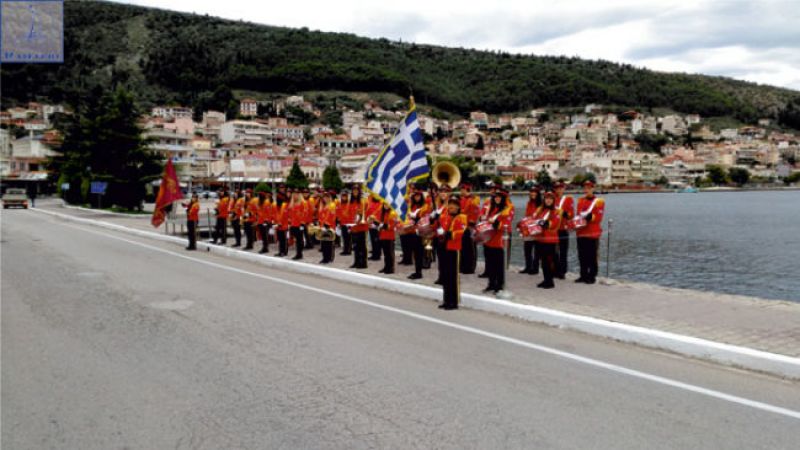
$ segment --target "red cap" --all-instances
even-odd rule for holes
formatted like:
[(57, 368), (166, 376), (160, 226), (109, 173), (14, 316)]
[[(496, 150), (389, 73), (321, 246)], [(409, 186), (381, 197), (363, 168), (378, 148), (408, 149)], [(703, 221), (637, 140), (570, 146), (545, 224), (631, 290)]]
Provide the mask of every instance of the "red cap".
[(558, 181), (554, 183), (554, 188), (564, 188), (566, 186), (564, 182), (562, 181)]
[(547, 191), (544, 193), (544, 197), (550, 197), (555, 198), (555, 193), (551, 191)]
[(468, 190), (466, 191), (471, 191), (472, 187), (473, 186), (469, 183), (464, 182), (466, 183), (461, 183), (460, 187), (463, 189)]
[(583, 186), (587, 186), (594, 187), (595, 185), (595, 183), (591, 180), (586, 180), (583, 182)]

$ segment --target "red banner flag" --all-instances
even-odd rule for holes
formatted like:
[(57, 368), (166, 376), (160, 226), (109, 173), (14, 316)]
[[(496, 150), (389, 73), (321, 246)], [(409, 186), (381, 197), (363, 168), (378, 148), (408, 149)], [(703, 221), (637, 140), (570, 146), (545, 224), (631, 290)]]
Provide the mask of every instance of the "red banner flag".
[(183, 199), (183, 195), (181, 191), (175, 169), (170, 158), (166, 165), (159, 189), (151, 222), (154, 227), (159, 227), (165, 221), (166, 215), (165, 207), (175, 201)]

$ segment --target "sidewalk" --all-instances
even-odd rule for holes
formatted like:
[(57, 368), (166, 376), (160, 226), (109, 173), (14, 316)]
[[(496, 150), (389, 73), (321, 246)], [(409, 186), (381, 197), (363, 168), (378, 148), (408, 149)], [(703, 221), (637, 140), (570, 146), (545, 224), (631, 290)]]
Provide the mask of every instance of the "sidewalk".
[[(601, 279), (594, 285), (572, 283), (575, 274), (568, 274), (567, 280), (556, 280), (556, 288), (548, 291), (534, 287), (541, 280), (541, 275), (523, 275), (517, 273), (518, 268), (512, 267), (507, 274), (506, 286), (512, 295), (511, 302), (536, 306), (589, 317), (714, 341), (792, 357), (800, 357), (800, 303), (669, 288), (625, 281)], [(163, 233), (163, 229), (155, 229), (141, 217), (125, 217), (117, 215), (62, 207), (59, 201), (41, 201), (38, 208), (151, 232)], [(351, 271), (409, 282), (406, 278), (414, 269), (408, 266), (398, 266), (395, 275), (377, 274), (382, 267), (382, 261), (370, 261), (369, 269), (357, 270), (348, 268), (353, 261), (353, 256), (339, 256), (337, 251), (336, 262), (330, 266)], [(487, 281), (473, 275), (461, 277), (462, 292), (481, 295)], [(424, 278), (413, 283), (432, 287), (437, 272), (434, 268), (424, 272)], [(322, 257), (317, 249), (305, 250), (303, 261), (316, 264)], [(274, 243), (270, 248), (270, 256), (278, 250)]]

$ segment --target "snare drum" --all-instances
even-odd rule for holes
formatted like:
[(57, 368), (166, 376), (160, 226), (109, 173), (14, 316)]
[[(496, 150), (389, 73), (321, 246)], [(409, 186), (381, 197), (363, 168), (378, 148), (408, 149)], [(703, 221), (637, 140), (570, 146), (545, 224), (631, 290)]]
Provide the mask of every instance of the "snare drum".
[(485, 221), (479, 223), (475, 226), (475, 230), (473, 234), (473, 239), (476, 244), (481, 244), (489, 241), (497, 230), (495, 230), (491, 222)]
[(543, 227), (538, 224), (538, 220), (536, 220), (530, 217), (526, 217), (519, 222), (517, 226), (522, 236), (523, 241), (531, 241), (535, 239), (535, 237), (543, 232)]
[(417, 230), (417, 234), (423, 238), (432, 238), (436, 233), (436, 228), (434, 224), (431, 220), (429, 214), (419, 220), (416, 226)]
[(573, 231), (583, 228), (587, 225), (587, 222), (585, 218), (580, 216), (577, 216), (567, 222), (567, 229)]

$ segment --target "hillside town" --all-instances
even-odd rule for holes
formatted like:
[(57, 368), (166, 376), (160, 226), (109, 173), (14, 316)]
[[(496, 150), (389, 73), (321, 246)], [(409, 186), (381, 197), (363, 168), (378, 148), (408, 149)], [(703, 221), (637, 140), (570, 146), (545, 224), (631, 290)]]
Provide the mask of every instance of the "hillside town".
[[(570, 114), (543, 108), (516, 115), (492, 115), (479, 111), (470, 112), (469, 117), (450, 121), (420, 112), (419, 120), (431, 158), (455, 158), (474, 162), (478, 174), (512, 187), (533, 183), (543, 171), (553, 179), (571, 180), (593, 174), (597, 182), (606, 188), (641, 188), (692, 186), (706, 182), (710, 166), (747, 169), (750, 181), (766, 184), (779, 183), (800, 171), (800, 136), (780, 130), (765, 118), (752, 125), (716, 130), (697, 114), (671, 114), (659, 116), (634, 110), (614, 114), (600, 105), (591, 104)], [(299, 95), (270, 100), (240, 99), (236, 118), (219, 111), (204, 111), (197, 115), (191, 108), (180, 106), (155, 106), (139, 122), (152, 150), (175, 163), (182, 182), (197, 184), (280, 182), (286, 178), (295, 159), (311, 183), (320, 183), (325, 167), (336, 165), (344, 182), (362, 182), (368, 165), (392, 136), (405, 113), (403, 102), (397, 102), (394, 108), (385, 108), (372, 100), (353, 108), (351, 104), (324, 111), (313, 102)], [(64, 106), (30, 102), (26, 107), (13, 107), (0, 112), (0, 174), (4, 180), (46, 183), (48, 179), (47, 160), (57, 154), (62, 138), (56, 128), (57, 114), (71, 114)]]

